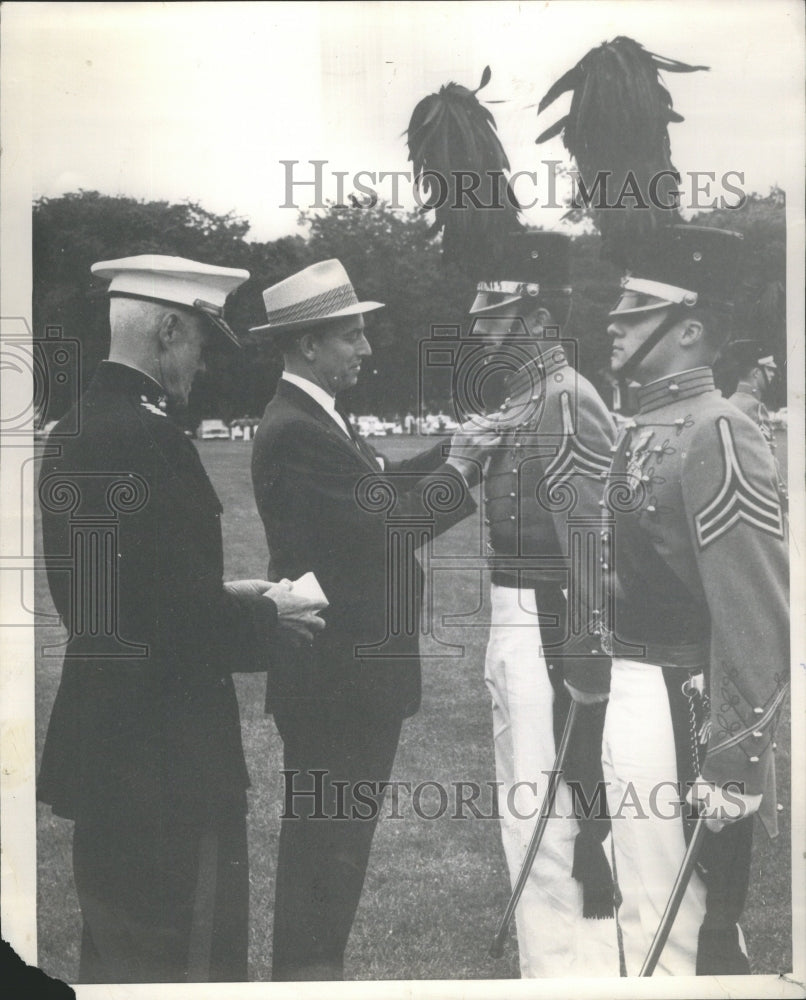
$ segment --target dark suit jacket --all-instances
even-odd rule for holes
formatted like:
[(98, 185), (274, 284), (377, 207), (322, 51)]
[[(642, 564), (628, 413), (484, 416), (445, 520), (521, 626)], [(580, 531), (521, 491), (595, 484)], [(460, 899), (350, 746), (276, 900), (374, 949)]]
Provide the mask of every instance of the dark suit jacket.
[[(336, 708), (336, 704), (360, 712), (408, 715), (418, 710), (420, 695), (418, 636), (423, 580), (413, 547), (422, 537), (406, 540), (406, 534), (420, 524), (436, 535), (477, 509), (464, 480), (452, 466), (444, 464), (442, 443), (408, 461), (387, 464), (383, 473), (372, 448), (363, 441), (357, 447), (317, 402), (297, 386), (282, 379), (257, 431), (253, 449), (252, 474), (257, 505), (265, 527), (270, 556), (270, 579), (295, 578), (312, 569), (329, 600), (326, 629), (318, 635), (305, 660), (278, 672), (277, 687), (269, 692), (268, 709), (273, 711), (279, 703)], [(356, 646), (384, 643), (381, 656), (355, 655)], [(390, 575), (401, 583), (397, 600), (391, 599)], [(393, 526), (401, 543), (398, 560), (398, 541), (388, 536)]]
[(238, 707), (230, 670), (266, 669), (276, 623), (276, 605), (266, 598), (235, 598), (222, 588), (221, 505), (192, 443), (160, 407), (160, 388), (153, 380), (126, 366), (104, 361), (80, 402), (80, 432), (76, 438), (59, 435), (75, 416), (69, 415), (56, 427), (41, 469), (39, 492), (49, 584), (56, 608), (71, 632), (58, 691), (47, 733), (38, 784), (38, 796), (65, 817), (115, 809), (137, 818), (164, 816), (170, 808), (206, 817), (223, 809), (244, 809), (248, 778), (241, 743)]

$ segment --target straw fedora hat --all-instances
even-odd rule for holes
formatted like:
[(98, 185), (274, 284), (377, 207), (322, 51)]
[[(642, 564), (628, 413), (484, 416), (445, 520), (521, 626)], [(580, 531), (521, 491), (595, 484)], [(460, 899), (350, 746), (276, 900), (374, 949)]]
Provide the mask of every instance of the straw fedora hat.
[(360, 302), (345, 269), (338, 259), (330, 259), (310, 266), (265, 290), (263, 296), (268, 322), (262, 325), (250, 328), (250, 332), (276, 333), (303, 328), (341, 317), (359, 314), (381, 308), (385, 304), (372, 301)]

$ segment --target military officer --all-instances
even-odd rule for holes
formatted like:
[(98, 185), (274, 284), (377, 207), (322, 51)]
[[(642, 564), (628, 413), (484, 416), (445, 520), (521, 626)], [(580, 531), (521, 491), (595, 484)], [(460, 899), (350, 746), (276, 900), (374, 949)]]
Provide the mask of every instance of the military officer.
[[(559, 338), (571, 307), (569, 237), (557, 232), (525, 232), (512, 236), (504, 253), (491, 263), (472, 306), (469, 342), (484, 342), (486, 354), (479, 385), (482, 397), (494, 383), (504, 384), (494, 423), (505, 433), (501, 443), (490, 451), (483, 481), (491, 584), (491, 625), (484, 675), (492, 700), (494, 741), (504, 849), (513, 885), (518, 876), (555, 758), (555, 743), (570, 704), (562, 677), (572, 683), (579, 697), (592, 703), (578, 732), (592, 739), (594, 773), (598, 764), (598, 741), (609, 682), (609, 659), (592, 655), (591, 616), (594, 581), (585, 579), (585, 539), (592, 534), (598, 536), (599, 500), (614, 438), (614, 422), (592, 385), (573, 368), (575, 344)], [(618, 974), (615, 925), (612, 916), (612, 883), (601, 843), (607, 829), (557, 819), (549, 824), (516, 913), (521, 972), (524, 977)], [(561, 782), (556, 806), (561, 815), (572, 815), (569, 788)], [(582, 644), (581, 656), (572, 658), (568, 652)]]
[(226, 295), (248, 278), (248, 272), (174, 257), (145, 255), (94, 264), (92, 273), (109, 281), (111, 347), (75, 411), (63, 418), (50, 436), (39, 483), (45, 558), (53, 601), (69, 633), (63, 668), (43, 750), (37, 793), (59, 816), (74, 820), (73, 867), (83, 922), (79, 983), (231, 981), (247, 979), (249, 881), (246, 842), (246, 772), (232, 670), (267, 670), (279, 622), (308, 637), (324, 622), (305, 610), (288, 587), (257, 580), (223, 583), (221, 506), (195, 448), (169, 413), (185, 404), (210, 340), (238, 341), (222, 316)]
[(613, 654), (611, 685), (603, 738), (603, 765), (613, 830), (615, 865), (623, 901), (619, 913), (628, 975), (638, 974), (683, 857), (687, 832), (685, 795), (707, 815), (710, 833), (656, 971), (667, 974), (723, 974), (749, 971), (738, 921), (747, 889), (754, 812), (772, 837), (777, 831), (773, 733), (788, 679), (788, 576), (783, 514), (776, 490), (772, 457), (757, 426), (715, 390), (710, 365), (729, 332), (742, 240), (736, 233), (694, 226), (673, 226), (661, 231), (644, 250), (641, 267), (623, 278), (621, 296), (610, 317), (613, 373), (638, 381), (639, 409), (620, 434), (603, 501), (603, 537), (610, 550), (601, 557), (609, 573), (603, 635), (605, 648)]

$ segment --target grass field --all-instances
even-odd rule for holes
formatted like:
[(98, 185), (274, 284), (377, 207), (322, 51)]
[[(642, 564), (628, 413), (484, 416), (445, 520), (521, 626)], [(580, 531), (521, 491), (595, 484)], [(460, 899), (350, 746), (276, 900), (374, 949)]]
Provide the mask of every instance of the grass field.
[[(401, 818), (391, 818), (385, 808), (377, 831), (366, 884), (348, 948), (345, 975), (352, 979), (481, 979), (518, 977), (515, 936), (501, 961), (486, 958), (490, 938), (508, 897), (508, 881), (496, 820), (452, 817), (451, 807), (439, 820), (418, 819), (402, 794)], [(434, 592), (436, 619), (481, 605), (471, 627), (439, 627), (440, 641), (464, 645), (464, 655), (425, 658), (422, 711), (405, 723), (393, 777), (413, 784), (433, 779), (446, 785), (461, 780), (483, 784), (495, 780), (489, 702), (483, 679), (487, 581), (470, 571), (438, 572)], [(263, 714), (264, 681), (257, 675), (237, 677), (244, 743), (252, 781), (249, 828), (251, 899), (250, 979), (261, 981), (270, 977), (274, 867), (279, 832), (281, 743), (271, 719)], [(782, 792), (781, 836), (773, 844), (757, 825), (751, 894), (743, 921), (754, 973), (776, 973), (791, 969), (790, 915), (789, 724), (787, 713), (778, 735), (779, 786)], [(70, 842), (73, 824), (52, 816), (49, 809), (40, 805), (38, 817), (38, 907), (39, 965), (50, 974), (71, 982), (77, 974), (80, 918), (71, 875)], [(249, 470), (249, 443), (199, 442), (200, 454), (224, 505), (225, 577), (263, 577), (267, 558), (265, 542), (252, 497)], [(60, 660), (36, 658), (37, 751), (39, 755), (60, 673)], [(479, 523), (471, 520), (458, 525), (436, 541), (435, 554), (479, 552)], [(392, 459), (411, 453), (424, 442), (398, 437), (378, 444)], [(37, 581), (37, 610), (52, 610), (43, 573)], [(37, 646), (56, 641), (60, 629), (41, 627)], [(437, 810), (436, 798), (422, 797), (423, 811)], [(489, 801), (479, 800), (480, 811), (489, 813)]]

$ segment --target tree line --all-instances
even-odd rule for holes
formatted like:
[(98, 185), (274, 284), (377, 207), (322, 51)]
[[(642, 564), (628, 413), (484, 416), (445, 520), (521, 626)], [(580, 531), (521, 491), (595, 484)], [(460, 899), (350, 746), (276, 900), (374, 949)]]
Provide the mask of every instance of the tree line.
[[(431, 239), (429, 221), (421, 214), (395, 212), (382, 202), (368, 208), (342, 204), (299, 215), (306, 233), (266, 242), (249, 240), (249, 221), (233, 214), (215, 215), (194, 202), (145, 201), (84, 190), (54, 198), (39, 198), (33, 205), (33, 338), (53, 340), (56, 333), (81, 345), (80, 385), (86, 385), (109, 346), (107, 284), (91, 276), (90, 265), (97, 261), (145, 253), (170, 254), (249, 270), (251, 278), (230, 297), (226, 315), (245, 343), (242, 352), (222, 350), (194, 390), (186, 418), (189, 427), (205, 417), (231, 419), (259, 416), (273, 393), (282, 365), (267, 338), (247, 331), (265, 320), (261, 290), (316, 261), (338, 256), (345, 266), (360, 297), (386, 303), (386, 309), (373, 313), (367, 329), (373, 352), (359, 383), (344, 401), (352, 411), (390, 418), (424, 408), (451, 412), (450, 381), (419, 378), (421, 345), (436, 328), (466, 330), (474, 286), (460, 270), (443, 262), (438, 241)], [(772, 284), (785, 288), (785, 213), (783, 192), (775, 188), (768, 195), (750, 195), (742, 208), (703, 213), (690, 221), (743, 232), (748, 252), (747, 278), (736, 314), (736, 335), (759, 337), (769, 344), (785, 376), (786, 329), (781, 296), (773, 309), (759, 312), (757, 304)], [(608, 312), (617, 296), (619, 274), (600, 253), (601, 239), (594, 233), (575, 236), (572, 249), (573, 310), (565, 335), (579, 342), (579, 368), (611, 402), (606, 375), (611, 343), (606, 332)], [(55, 419), (69, 406), (77, 386), (49, 380), (47, 419)], [(785, 402), (785, 377), (775, 404)]]

